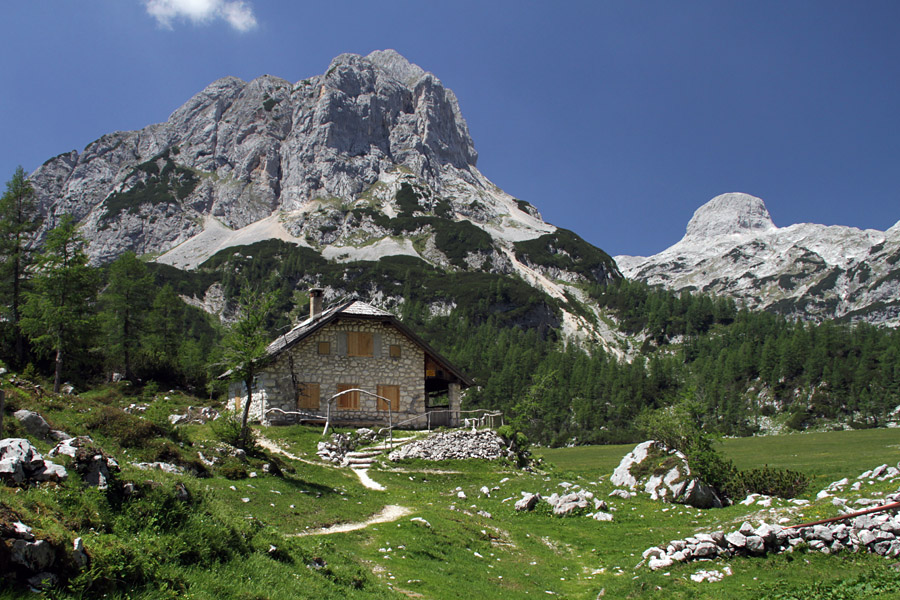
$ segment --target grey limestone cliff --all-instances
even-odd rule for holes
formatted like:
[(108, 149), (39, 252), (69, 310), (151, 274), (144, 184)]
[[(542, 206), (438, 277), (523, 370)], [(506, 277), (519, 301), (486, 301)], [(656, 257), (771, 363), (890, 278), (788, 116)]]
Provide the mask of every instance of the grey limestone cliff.
[(52, 158), (30, 175), (42, 208), (49, 215), (48, 226), (52, 226), (60, 214), (70, 213), (83, 223), (91, 241), (90, 253), (96, 260), (105, 261), (128, 248), (140, 253), (164, 251), (203, 230), (203, 216), (213, 216), (228, 228), (239, 229), (278, 212), (300, 211), (314, 200), (333, 198), (351, 201), (377, 182), (384, 172), (403, 170), (441, 194), (471, 185), (476, 193), (490, 186), (475, 168), (477, 155), (454, 94), (436, 78), (389, 49), (363, 57), (346, 53), (334, 59), (325, 74), (293, 83), (268, 75), (246, 82), (231, 76), (215, 81), (174, 112), (167, 121), (136, 131), (111, 133), (88, 145), (81, 153), (74, 151)]

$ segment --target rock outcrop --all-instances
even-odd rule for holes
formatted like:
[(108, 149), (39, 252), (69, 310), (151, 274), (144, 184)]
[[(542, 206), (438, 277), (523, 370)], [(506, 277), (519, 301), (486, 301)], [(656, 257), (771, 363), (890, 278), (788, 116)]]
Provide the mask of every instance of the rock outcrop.
[(46, 440), (51, 440), (62, 441), (70, 438), (71, 436), (59, 430), (52, 429), (45, 419), (39, 414), (35, 412), (23, 409), (15, 412), (14, 416), (28, 433), (36, 437)]
[(611, 484), (632, 490), (639, 489), (655, 500), (663, 500), (685, 504), (699, 508), (721, 508), (724, 504), (713, 489), (692, 475), (687, 459), (681, 452), (669, 449), (657, 442), (650, 440), (638, 445), (624, 457), (610, 478)]
[(59, 482), (64, 480), (69, 476), (65, 468), (45, 459), (28, 440), (21, 438), (7, 438), (0, 441), (0, 480), (12, 485), (26, 485), (48, 481)]
[(48, 453), (50, 457), (61, 455), (72, 457), (74, 470), (81, 476), (84, 483), (105, 491), (109, 486), (112, 475), (119, 471), (119, 465), (114, 458), (95, 445), (91, 438), (82, 436), (62, 441)]

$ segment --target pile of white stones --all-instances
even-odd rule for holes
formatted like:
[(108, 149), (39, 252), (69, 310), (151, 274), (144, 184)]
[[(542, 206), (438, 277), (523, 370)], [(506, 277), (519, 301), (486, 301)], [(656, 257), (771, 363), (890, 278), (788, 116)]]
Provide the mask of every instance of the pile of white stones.
[(585, 490), (573, 490), (562, 495), (555, 493), (545, 499), (539, 494), (522, 492), (522, 498), (515, 503), (515, 511), (531, 511), (542, 501), (547, 502), (552, 508), (554, 516), (567, 516), (594, 509), (593, 512), (587, 512), (586, 516), (599, 521), (613, 521), (613, 515), (609, 512), (609, 507), (605, 501), (595, 498), (592, 492)]
[(457, 430), (446, 433), (437, 432), (430, 435), (424, 439), (412, 442), (390, 453), (388, 458), (393, 461), (411, 458), (415, 458), (435, 461), (457, 459), (482, 459), (493, 460), (509, 457), (509, 452), (504, 445), (501, 437), (491, 430)]
[(346, 454), (356, 448), (356, 444), (349, 436), (339, 433), (334, 433), (329, 441), (319, 442), (317, 446), (317, 455), (324, 461), (338, 464), (342, 463)]
[(172, 425), (197, 424), (204, 424), (210, 421), (217, 420), (220, 416), (219, 412), (215, 409), (210, 407), (199, 407), (189, 406), (184, 414), (171, 414), (168, 419)]

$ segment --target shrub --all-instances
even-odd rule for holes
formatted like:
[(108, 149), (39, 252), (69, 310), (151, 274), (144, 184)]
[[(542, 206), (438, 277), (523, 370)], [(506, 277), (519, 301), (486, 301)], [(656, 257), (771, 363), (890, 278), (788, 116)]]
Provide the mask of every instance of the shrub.
[(113, 440), (123, 447), (144, 447), (152, 440), (160, 436), (162, 432), (157, 426), (152, 423), (113, 407), (105, 406), (87, 420), (86, 426), (89, 430), (96, 431)]
[(230, 460), (221, 466), (219, 470), (222, 476), (230, 480), (237, 480), (249, 478), (249, 474), (245, 466), (236, 460)]
[(809, 478), (804, 474), (793, 470), (771, 468), (767, 466), (761, 468), (751, 469), (735, 473), (726, 486), (726, 490), (729, 496), (737, 498), (753, 493), (777, 496), (784, 498), (793, 498), (803, 493), (809, 485)]
[(242, 426), (240, 417), (235, 413), (229, 413), (210, 423), (211, 428), (213, 433), (217, 439), (232, 446), (242, 448), (249, 451), (254, 446), (253, 431), (250, 429), (250, 439), (244, 444), (242, 435)]
[(810, 416), (806, 410), (802, 409), (801, 410), (797, 410), (792, 413), (785, 422), (785, 426), (792, 430), (801, 431), (805, 429), (808, 420)]

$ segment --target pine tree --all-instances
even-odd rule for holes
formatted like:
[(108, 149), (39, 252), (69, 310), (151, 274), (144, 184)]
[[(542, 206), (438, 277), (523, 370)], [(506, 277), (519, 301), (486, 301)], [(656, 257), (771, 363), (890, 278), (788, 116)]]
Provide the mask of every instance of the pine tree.
[(184, 330), (184, 319), (185, 305), (175, 292), (171, 284), (166, 283), (155, 295), (147, 320), (147, 333), (144, 339), (144, 351), (156, 371), (170, 370), (173, 366), (178, 353)]

